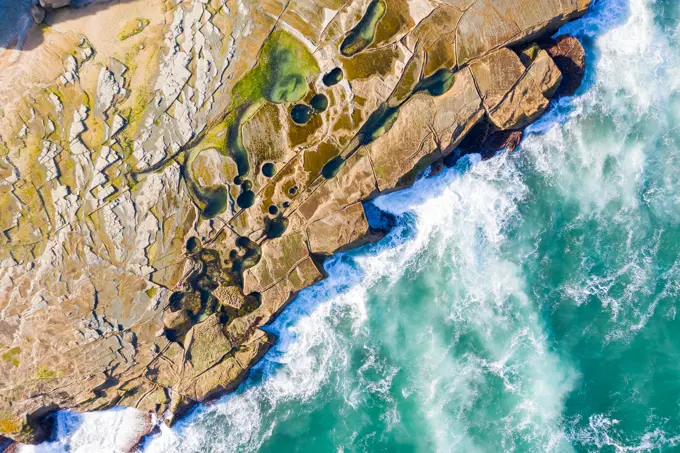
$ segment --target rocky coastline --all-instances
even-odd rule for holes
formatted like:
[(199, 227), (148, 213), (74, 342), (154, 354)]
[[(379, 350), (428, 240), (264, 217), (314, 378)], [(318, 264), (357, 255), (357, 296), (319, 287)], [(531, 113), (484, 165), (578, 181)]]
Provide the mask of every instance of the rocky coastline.
[[(125, 405), (160, 417), (169, 425), (198, 402), (209, 402), (236, 388), (277, 339), (262, 329), (302, 290), (324, 278), (323, 260), (332, 254), (380, 239), (386, 232), (369, 226), (363, 202), (410, 185), (429, 167), (434, 174), (469, 152), (485, 157), (519, 146), (523, 129), (545, 112), (555, 97), (574, 95), (584, 76), (585, 52), (573, 36), (550, 37), (561, 25), (586, 13), (590, 0), (395, 0), (191, 1), (135, 0), (70, 9), (67, 0), (43, 1), (30, 12), (37, 23), (26, 42), (43, 38), (39, 45), (0, 51), (0, 187), (0, 377), (0, 436), (22, 443), (37, 443), (50, 436), (49, 415), (60, 409), (90, 411)], [(135, 443), (154, 426), (146, 424)]]

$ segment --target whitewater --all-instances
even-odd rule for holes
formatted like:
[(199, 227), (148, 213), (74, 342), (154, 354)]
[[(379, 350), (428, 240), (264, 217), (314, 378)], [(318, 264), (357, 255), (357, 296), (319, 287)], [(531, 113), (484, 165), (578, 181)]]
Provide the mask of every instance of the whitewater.
[[(677, 315), (680, 288), (680, 6), (676, 0), (599, 0), (587, 16), (562, 28), (582, 40), (588, 55), (586, 81), (575, 97), (560, 99), (539, 122), (530, 127), (520, 149), (484, 161), (472, 154), (438, 176), (421, 178), (411, 189), (380, 197), (367, 206), (373, 224), (383, 222), (381, 211), (396, 216), (397, 224), (383, 241), (332, 257), (326, 264), (329, 279), (303, 291), (268, 329), (281, 338), (236, 393), (194, 410), (171, 429), (164, 425), (140, 447), (144, 453), (189, 452), (591, 452), (674, 451), (680, 446), (680, 322)], [(21, 453), (113, 452), (136, 430), (133, 411), (121, 409), (92, 414), (57, 413), (55, 441), (21, 449)]]

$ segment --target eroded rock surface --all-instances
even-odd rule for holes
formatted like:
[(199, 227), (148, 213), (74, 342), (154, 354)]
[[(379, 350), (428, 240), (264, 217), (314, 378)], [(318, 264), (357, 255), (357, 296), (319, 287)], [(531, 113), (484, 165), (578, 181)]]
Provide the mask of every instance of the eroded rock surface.
[(32, 28), (23, 49), (0, 49), (0, 285), (0, 435), (25, 443), (41, 439), (44, 417), (60, 407), (85, 411), (123, 405), (166, 416), (168, 423), (196, 402), (209, 401), (236, 387), (276, 340), (261, 329), (302, 289), (324, 278), (323, 257), (381, 237), (368, 224), (362, 201), (410, 185), (431, 163), (453, 163), (462, 154), (517, 146), (523, 128), (542, 114), (555, 94), (573, 94), (582, 77), (584, 50), (570, 37), (532, 44), (586, 11), (590, 0), (291, 0), (134, 0), (69, 9), (59, 1), (41, 3), (50, 9), (44, 26)]

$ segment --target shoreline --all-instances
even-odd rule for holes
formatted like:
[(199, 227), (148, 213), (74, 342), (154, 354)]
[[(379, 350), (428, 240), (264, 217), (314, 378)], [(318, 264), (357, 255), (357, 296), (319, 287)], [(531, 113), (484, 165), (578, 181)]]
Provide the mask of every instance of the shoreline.
[[(243, 363), (233, 356), (234, 362), (239, 366), (228, 369), (228, 381), (218, 376), (216, 388), (209, 383), (201, 384), (200, 392), (194, 387), (185, 390), (180, 382), (176, 391), (171, 387), (162, 386), (164, 392), (169, 392), (171, 400), (167, 406), (173, 414), (172, 419), (184, 415), (198, 402), (213, 401), (226, 393), (232, 392), (246, 380), (253, 365), (259, 362), (276, 340), (257, 328), (269, 325), (297, 295), (299, 291), (312, 285), (325, 278), (322, 262), (325, 258), (340, 250), (344, 251), (371, 241), (366, 238), (374, 233), (367, 221), (363, 203), (379, 195), (409, 187), (427, 167), (432, 166), (433, 172), (444, 167), (445, 163), (452, 165), (463, 155), (478, 152), (489, 157), (500, 149), (517, 146), (519, 140), (517, 132), (508, 133), (495, 131), (499, 123), (514, 131), (520, 123), (522, 129), (536, 119), (534, 115), (544, 113), (549, 104), (536, 104), (529, 107), (533, 110), (526, 119), (524, 110), (517, 118), (518, 106), (511, 103), (513, 96), (520, 96), (516, 90), (533, 77), (531, 70), (540, 66), (532, 58), (550, 54), (539, 46), (532, 53), (524, 66), (517, 65), (516, 79), (506, 93), (491, 106), (483, 105), (489, 98), (483, 91), (477, 79), (486, 76), (486, 70), (480, 61), (487, 61), (491, 65), (496, 64), (495, 58), (510, 59), (513, 63), (522, 59), (522, 54), (515, 49), (511, 50), (503, 45), (475, 59), (452, 72), (460, 86), (453, 84), (439, 95), (440, 86), (424, 86), (423, 90), (430, 91), (432, 100), (418, 93), (421, 88), (416, 87), (408, 97), (399, 104), (407, 111), (418, 102), (442, 102), (446, 100), (455, 101), (457, 95), (469, 92), (469, 88), (474, 86), (474, 96), (480, 97), (478, 110), (466, 113), (469, 117), (462, 130), (454, 133), (444, 147), (439, 143), (429, 152), (424, 152), (409, 162), (399, 162), (409, 168), (406, 173), (386, 177), (376, 174), (376, 157), (383, 158), (374, 152), (377, 146), (386, 146), (388, 156), (392, 145), (380, 136), (373, 138), (373, 129), (363, 133), (372, 136), (371, 142), (365, 143), (359, 130), (359, 145), (350, 153), (343, 153), (343, 165), (330, 177), (310, 184), (311, 189), (305, 189), (307, 197), (301, 201), (295, 200), (289, 211), (295, 213), (304, 208), (313, 208), (311, 216), (306, 219), (307, 226), (297, 227), (279, 237), (264, 240), (257, 246), (264, 257), (270, 256), (277, 249), (267, 248), (267, 244), (284, 244), (301, 231), (308, 237), (301, 239), (307, 250), (290, 265), (280, 270), (281, 276), (273, 277), (260, 271), (262, 261), (243, 271), (240, 277), (244, 280), (241, 289), (247, 296), (258, 294), (258, 306), (233, 320), (243, 324), (239, 340), (235, 340), (228, 334), (214, 334), (226, 338), (229, 344), (236, 344), (250, 349)], [(331, 194), (351, 188), (356, 180), (351, 172), (358, 168), (360, 159), (371, 172), (375, 185), (373, 190), (361, 192), (358, 199), (339, 209), (329, 210), (321, 205), (324, 200), (320, 200), (319, 205), (309, 204), (314, 196), (322, 197), (324, 187), (343, 180), (346, 186), (329, 189)], [(157, 367), (160, 373), (165, 372), (160, 367), (161, 358), (185, 360), (200, 339), (199, 330), (210, 327), (205, 321), (211, 319), (210, 315), (204, 320), (191, 324), (181, 337), (182, 341), (173, 341), (169, 331), (175, 320), (164, 319), (166, 337), (170, 340), (166, 346), (154, 355), (147, 367)], [(551, 98), (559, 88), (560, 82), (556, 82), (550, 66), (555, 64), (550, 56), (541, 62), (544, 95), (552, 91)], [(397, 131), (406, 129), (399, 124), (403, 116), (385, 115), (376, 116), (377, 129), (386, 128), (388, 132), (393, 125)], [(243, 238), (251, 227), (249, 221), (238, 223), (242, 219), (249, 219), (239, 215), (248, 211), (242, 209), (226, 226)], [(226, 354), (200, 373), (197, 369), (191, 385), (196, 386), (196, 380), (232, 361), (232, 356)], [(454, 159), (449, 157), (464, 142), (464, 152)], [(201, 261), (193, 268), (205, 273), (207, 261)], [(30, 424), (38, 428), (43, 415), (35, 418)], [(353, 216), (350, 221), (357, 222), (344, 231), (349, 215)], [(344, 235), (335, 237), (327, 232), (342, 230)], [(168, 310), (164, 310), (164, 316), (178, 312), (167, 306)], [(569, 74), (567, 69), (558, 72), (560, 79)], [(319, 232), (309, 229), (319, 221)], [(469, 101), (460, 107), (461, 111), (472, 105)], [(553, 49), (559, 49), (559, 43), (549, 43)], [(351, 206), (359, 207), (352, 213), (346, 210)], [(233, 347), (235, 356), (243, 350)], [(539, 33), (537, 29), (530, 35), (533, 39)], [(318, 213), (319, 206), (327, 210), (322, 214)], [(573, 40), (567, 50), (575, 50)], [(254, 246), (248, 245), (243, 248), (256, 250)], [(118, 405), (122, 400), (118, 399), (111, 402)], [(219, 241), (219, 234), (211, 239)], [(190, 355), (198, 356), (198, 349)], [(204, 249), (200, 246), (197, 253), (201, 253)], [(197, 398), (189, 397), (194, 391)], [(461, 125), (456, 118), (454, 124)], [(379, 239), (377, 234), (371, 239)], [(253, 326), (258, 333), (253, 334)], [(399, 143), (402, 149), (405, 144)], [(225, 327), (233, 326), (233, 322)]]

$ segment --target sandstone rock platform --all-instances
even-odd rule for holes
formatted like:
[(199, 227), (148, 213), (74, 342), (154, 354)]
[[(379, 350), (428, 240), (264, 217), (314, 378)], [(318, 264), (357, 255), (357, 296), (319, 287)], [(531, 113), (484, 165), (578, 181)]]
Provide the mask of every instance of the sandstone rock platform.
[(90, 412), (119, 405), (161, 415), (169, 424), (196, 402), (208, 402), (236, 388), (277, 339), (262, 329), (302, 290), (324, 278), (323, 260), (331, 254), (378, 239), (385, 233), (370, 227), (362, 202), (409, 185), (432, 164), (453, 163), (460, 155), (517, 146), (522, 129), (547, 110), (554, 95), (572, 95), (582, 80), (584, 53), (578, 41), (568, 36), (546, 41), (561, 25), (587, 12), (590, 0), (132, 0), (76, 9), (52, 9), (43, 30), (33, 29), (19, 55), (0, 50), (0, 284), (0, 435), (21, 442), (36, 442), (48, 435), (45, 417), (59, 408)]

